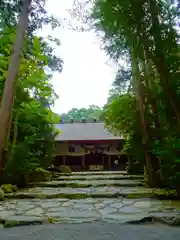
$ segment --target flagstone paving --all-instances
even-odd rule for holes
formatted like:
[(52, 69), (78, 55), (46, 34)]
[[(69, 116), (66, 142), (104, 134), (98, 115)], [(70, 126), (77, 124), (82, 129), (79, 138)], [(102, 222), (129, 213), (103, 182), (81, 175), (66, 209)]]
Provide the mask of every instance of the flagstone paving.
[(106, 174), (99, 175), (93, 174), (95, 175), (88, 175), (90, 174), (83, 176), (85, 175), (76, 175), (74, 174), (69, 176), (63, 175), (65, 176), (60, 175), (59, 180), (82, 180), (80, 179), (85, 180), (92, 180), (99, 179), (97, 180), (104, 179), (112, 179), (117, 180), (134, 179), (143, 179), (143, 176), (137, 175), (131, 175), (133, 176), (123, 174), (119, 173), (121, 174), (115, 174), (109, 175), (111, 174), (104, 175)]
[(74, 186), (79, 185), (79, 187), (81, 186), (86, 187), (86, 184), (88, 188), (89, 186), (90, 185), (95, 187), (102, 186), (110, 186), (108, 185), (117, 186), (132, 186), (130, 187), (137, 186), (141, 186), (143, 185), (143, 181), (141, 180), (128, 180), (130, 179), (125, 180), (121, 180), (105, 179), (101, 179), (97, 181), (98, 180), (77, 180), (73, 179), (75, 180), (64, 180), (54, 181), (56, 180), (49, 182), (41, 182), (36, 184), (36, 186), (49, 187), (47, 186), (55, 187), (67, 185), (71, 185)]
[(37, 187), (31, 188), (19, 193), (30, 193), (44, 195), (63, 194), (79, 194), (83, 193), (88, 195), (90, 196), (96, 194), (101, 194), (105, 196), (108, 194), (112, 195), (114, 194), (123, 195), (123, 194), (140, 193), (145, 194), (151, 192), (152, 190), (148, 188), (146, 189), (142, 187), (121, 187), (106, 186), (102, 187), (96, 187), (82, 188), (60, 187), (59, 188), (57, 187), (52, 188), (48, 187)]
[[(11, 197), (16, 199), (11, 199), (1, 202), (0, 203), (0, 223), (2, 223), (6, 226), (11, 226), (12, 222), (16, 222), (16, 225), (37, 224), (51, 222), (78, 222), (78, 223), (95, 221), (116, 222), (122, 223), (138, 221), (148, 218), (159, 221), (163, 220), (167, 223), (178, 225), (178, 220), (180, 224), (180, 202), (178, 201), (159, 200), (144, 196), (153, 190), (151, 189), (140, 187), (130, 186), (130, 181), (138, 184), (142, 179), (142, 178), (135, 180), (112, 180), (111, 175), (103, 173), (103, 176), (101, 175), (102, 180), (95, 180), (95, 175), (89, 175), (89, 181), (81, 181), (82, 184), (94, 184), (94, 186), (83, 188), (80, 186), (76, 188), (70, 187), (58, 187), (58, 184), (62, 183), (62, 181), (58, 180), (47, 183), (42, 187), (40, 186), (33, 187), (19, 192)], [(140, 192), (142, 197), (128, 198), (128, 194), (139, 193)], [(109, 183), (114, 184), (123, 182), (123, 187), (112, 186), (108, 186)], [(102, 183), (107, 183), (107, 186), (98, 186), (99, 181)], [(34, 194), (34, 199), (27, 199), (27, 196)], [(78, 180), (72, 180), (72, 176), (68, 176), (73, 182), (80, 183)], [(75, 179), (75, 177), (79, 178), (80, 172), (79, 175), (72, 174)], [(19, 195), (20, 197), (25, 199), (17, 199)], [(117, 173), (112, 176), (118, 176)], [(51, 183), (55, 183), (53, 187)], [(113, 196), (117, 193), (117, 197)], [(82, 198), (81, 194), (85, 196)], [(54, 198), (53, 196), (57, 194)]]
[[(77, 175), (75, 176), (82, 175), (80, 176), (85, 175), (97, 175), (95, 176), (100, 175), (113, 175), (117, 173), (117, 174), (126, 175), (127, 175), (127, 172), (125, 171), (84, 171), (80, 172), (74, 172), (70, 175)], [(60, 174), (63, 175), (65, 174)]]

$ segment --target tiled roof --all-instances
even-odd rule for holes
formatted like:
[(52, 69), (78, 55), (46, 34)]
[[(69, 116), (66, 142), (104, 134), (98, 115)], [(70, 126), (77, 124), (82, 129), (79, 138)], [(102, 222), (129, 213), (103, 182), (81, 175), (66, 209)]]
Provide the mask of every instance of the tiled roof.
[(119, 140), (124, 138), (121, 136), (115, 136), (106, 129), (105, 130), (104, 123), (100, 122), (94, 122), (92, 123), (66, 123), (56, 124), (55, 126), (59, 131), (60, 129), (60, 134), (57, 136), (55, 140), (57, 141), (84, 140)]

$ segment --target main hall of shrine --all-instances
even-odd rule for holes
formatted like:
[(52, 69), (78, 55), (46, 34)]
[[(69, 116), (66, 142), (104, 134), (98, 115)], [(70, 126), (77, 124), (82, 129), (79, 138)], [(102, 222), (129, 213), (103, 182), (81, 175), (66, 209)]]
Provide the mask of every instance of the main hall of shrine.
[(124, 141), (122, 136), (115, 136), (106, 129), (104, 122), (99, 122), (94, 119), (91, 122), (83, 120), (83, 121), (76, 122), (72, 120), (68, 122), (62, 122), (54, 126), (61, 132), (56, 138), (56, 154), (54, 162), (54, 165), (58, 166), (63, 165), (67, 165), (74, 171), (93, 170), (124, 170), (126, 166), (128, 159), (127, 155), (124, 153), (123, 149)]

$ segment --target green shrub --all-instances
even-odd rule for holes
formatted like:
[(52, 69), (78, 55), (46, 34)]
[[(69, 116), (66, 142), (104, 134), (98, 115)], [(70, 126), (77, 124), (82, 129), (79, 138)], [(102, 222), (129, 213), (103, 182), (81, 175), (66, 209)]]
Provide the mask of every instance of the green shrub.
[(1, 188), (4, 192), (5, 193), (11, 193), (19, 191), (18, 190), (17, 186), (9, 184), (3, 184), (1, 187)]
[(11, 185), (13, 192), (17, 192), (19, 190), (17, 186), (15, 185)]
[(39, 182), (46, 181), (50, 181), (52, 177), (52, 174), (48, 171), (42, 168), (37, 168), (29, 174), (28, 179), (29, 182)]
[(29, 146), (25, 144), (19, 143), (12, 149), (10, 148), (9, 152), (6, 157), (6, 163), (3, 174), (3, 183), (9, 183), (14, 184), (21, 188), (26, 187), (28, 183), (28, 175), (33, 171), (36, 166), (38, 166), (38, 158), (34, 156), (29, 157), (27, 153), (30, 151)]
[(3, 201), (4, 199), (4, 192), (0, 187), (0, 201)]

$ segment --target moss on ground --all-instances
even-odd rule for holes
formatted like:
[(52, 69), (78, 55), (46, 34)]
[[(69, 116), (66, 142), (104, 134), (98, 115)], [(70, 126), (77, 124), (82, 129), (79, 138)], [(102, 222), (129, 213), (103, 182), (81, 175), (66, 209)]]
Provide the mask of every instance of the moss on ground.
[(62, 187), (79, 188), (86, 188), (95, 187), (93, 188), (100, 187), (137, 187), (144, 186), (144, 184), (140, 182), (141, 183), (129, 184), (128, 185), (126, 184), (114, 183), (110, 184), (106, 184), (104, 183), (96, 185), (92, 184), (87, 184), (71, 183), (63, 183), (55, 184), (51, 183), (49, 184), (48, 182), (48, 184), (41, 182), (43, 183), (39, 183), (31, 185), (31, 186), (46, 187), (50, 187), (54, 188), (58, 187)]
[(28, 182), (35, 182), (50, 181), (52, 178), (52, 173), (42, 168), (36, 168), (34, 171), (29, 174), (28, 178)]
[(156, 189), (148, 189), (150, 190), (146, 193), (147, 192), (140, 192), (132, 193), (127, 195), (127, 198), (139, 198), (143, 197), (142, 198), (146, 197), (155, 198), (162, 200), (175, 200), (179, 199), (175, 190)]
[(158, 189), (152, 189), (152, 192), (153, 196), (154, 196), (160, 199), (177, 199), (178, 197), (177, 192), (174, 190)]
[(5, 220), (3, 225), (4, 225), (5, 228), (15, 227), (24, 225), (23, 222), (19, 221), (14, 221), (10, 220), (12, 221), (8, 220)]
[(8, 199), (36, 199), (34, 198), (41, 199), (51, 199), (60, 198), (73, 199), (77, 199), (94, 198), (111, 198), (124, 197), (128, 197), (128, 195), (126, 194), (116, 194), (118, 193), (112, 194), (111, 193), (105, 194), (94, 194), (78, 193), (67, 193), (69, 194), (62, 193), (58, 193), (49, 195), (37, 194), (31, 194), (33, 193), (25, 194), (21, 193), (19, 194), (14, 195), (10, 194), (6, 194), (5, 197)]
[(4, 184), (0, 186), (2, 187), (1, 188), (4, 192), (5, 193), (10, 193), (17, 192), (18, 191), (18, 187), (14, 185), (8, 184)]
[(26, 221), (10, 220), (2, 220), (0, 221), (1, 223), (4, 227), (4, 228), (8, 228), (22, 226), (33, 225), (42, 224), (45, 222), (42, 220)]
[(62, 193), (56, 194), (47, 195), (39, 194), (31, 194), (33, 193), (28, 194), (24, 194), (20, 193), (22, 194), (16, 194), (14, 197), (12, 194), (10, 195), (7, 194), (5, 195), (7, 199), (36, 199), (34, 198), (41, 199), (51, 199), (60, 198), (73, 199), (77, 199), (94, 198), (115, 198), (119, 196), (122, 196), (121, 194), (94, 194), (92, 195), (84, 193), (74, 193), (66, 194)]
[(152, 193), (136, 192), (138, 193), (131, 193), (126, 195), (126, 198), (132, 199), (141, 198), (151, 197), (149, 198), (153, 197)]
[(54, 224), (60, 221), (60, 220), (52, 217), (48, 217), (48, 222), (52, 224)]
[(165, 191), (160, 189), (156, 190), (152, 189), (152, 192), (151, 190), (147, 192), (126, 193), (114, 193), (116, 194), (110, 193), (98, 194), (76, 193), (57, 193), (49, 195), (44, 194), (30, 193), (23, 193), (9, 194), (5, 194), (5, 196), (4, 197), (8, 199), (36, 199), (34, 198), (41, 199), (50, 199), (59, 198), (76, 199), (95, 198), (115, 198), (122, 197), (131, 199), (142, 198), (147, 198), (145, 197), (151, 198), (155, 198), (163, 200), (176, 200), (178, 199), (177, 195), (175, 191)]

